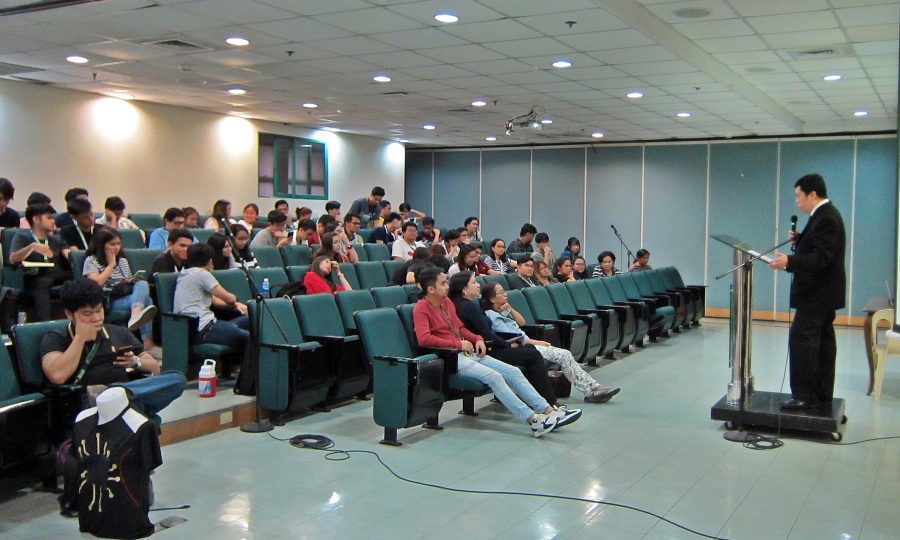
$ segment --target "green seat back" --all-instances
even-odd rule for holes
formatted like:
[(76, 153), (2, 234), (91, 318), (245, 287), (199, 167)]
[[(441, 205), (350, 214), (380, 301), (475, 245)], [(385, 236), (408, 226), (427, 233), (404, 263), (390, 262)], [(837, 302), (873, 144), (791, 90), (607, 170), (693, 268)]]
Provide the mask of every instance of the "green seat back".
[(418, 346), (414, 326), (414, 312), (415, 304), (405, 304), (397, 307), (396, 309), (399, 313), (407, 338), (409, 344), (414, 352)]
[(583, 282), (592, 300), (595, 305), (613, 305), (614, 302), (604, 283), (608, 278), (586, 279)]
[(357, 234), (362, 237), (364, 243), (369, 242), (372, 235), (375, 229), (362, 229), (358, 230)]
[(313, 252), (309, 245), (297, 245), (289, 245), (281, 247), (281, 255), (284, 266), (302, 266), (311, 264), (313, 257)]
[(479, 285), (481, 289), (484, 289), (486, 285), (486, 280), (485, 282), (484, 276), (476, 276), (476, 281)]
[(400, 260), (387, 260), (382, 262), (383, 272), (389, 284), (393, 278), (394, 274), (406, 264), (406, 261)]
[(141, 213), (130, 213), (127, 217), (141, 229), (149, 232), (164, 226), (163, 217), (157, 214)]
[(499, 283), (504, 290), (510, 290), (510, 286), (506, 274), (498, 274), (494, 275), (487, 275), (483, 276), (484, 283)]
[(543, 319), (550, 320), (559, 319), (559, 315), (556, 310), (549, 294), (545, 287), (530, 287), (522, 290), (522, 291), (536, 319), (540, 320)]
[(588, 279), (592, 276), (595, 269), (598, 265), (598, 263), (588, 263), (586, 267), (586, 271), (585, 272)]
[[(143, 248), (141, 249), (130, 249), (124, 251), (124, 255), (133, 274), (142, 269), (146, 273), (145, 277), (149, 280), (149, 275), (154, 261), (162, 252), (163, 250)], [(76, 252), (70, 252), (70, 263), (71, 261), (71, 255)]]
[(527, 301), (521, 290), (512, 290), (508, 292), (508, 301), (513, 309), (520, 313), (526, 321), (527, 324), (532, 325), (537, 324), (535, 318)]
[(356, 270), (359, 280), (361, 288), (368, 289), (376, 287), (383, 287), (389, 284), (387, 277), (386, 279), (382, 261), (371, 261), (356, 263)]
[(382, 261), (391, 260), (391, 254), (390, 250), (386, 244), (370, 243), (365, 243), (365, 248), (369, 261)]
[(293, 283), (296, 282), (302, 282), (306, 273), (309, 269), (308, 264), (303, 266), (288, 266), (286, 269), (289, 281)]
[(626, 297), (630, 299), (640, 299), (643, 297), (635, 281), (632, 273), (628, 273), (604, 279), (614, 279), (620, 284), (625, 293)]
[(402, 286), (402, 287), (409, 300), (411, 293), (416, 293), (416, 301), (421, 294), (421, 290), (414, 284), (406, 284)]
[(354, 244), (353, 247), (356, 254), (358, 258), (358, 262), (363, 262), (369, 260), (368, 255), (365, 249), (364, 245)]
[[(189, 231), (194, 237), (198, 243), (207, 243), (208, 239), (217, 231), (210, 229), (199, 228), (189, 229)], [(200, 222), (201, 224), (205, 221), (201, 220)]]
[(273, 246), (263, 246), (252, 248), (252, 252), (256, 260), (259, 267), (264, 268), (283, 268), (284, 264), (280, 249)]
[(237, 296), (238, 301), (245, 302), (253, 297), (252, 296), (244, 271), (236, 269), (219, 270), (215, 270), (211, 272), (221, 286), (229, 292)]
[(379, 287), (371, 289), (371, 292), (376, 304), (379, 308), (384, 307), (396, 308), (401, 305), (409, 303), (407, 293), (401, 286), (390, 286), (386, 287)]
[(346, 334), (339, 310), (334, 296), (327, 294), (314, 294), (312, 295), (298, 295), (293, 298), (293, 306), (303, 334), (313, 336), (345, 336)]
[(86, 257), (86, 252), (81, 250), (72, 250), (69, 255), (69, 260), (72, 271), (73, 278), (77, 279), (82, 277), (83, 273), (84, 264)]
[(55, 320), (53, 321), (32, 323), (14, 326), (12, 330), (12, 338), (16, 348), (20, 377), (24, 386), (32, 389), (44, 386), (46, 379), (42, 367), (40, 352), (40, 345), (44, 335), (50, 332), (64, 329), (69, 324), (69, 320)]
[(281, 267), (274, 268), (254, 268), (250, 270), (251, 275), (258, 288), (262, 286), (263, 279), (269, 278), (270, 288), (270, 294), (274, 294), (277, 290), (289, 281), (286, 271)]
[(141, 249), (146, 248), (146, 243), (142, 231), (139, 229), (119, 229), (118, 231), (120, 234), (122, 242), (122, 248), (126, 250), (131, 249)]
[(399, 314), (396, 309), (386, 308), (378, 308), (357, 313), (357, 320), (359, 324), (359, 334), (370, 362), (376, 356), (386, 356), (404, 358), (414, 358), (415, 356)]
[(577, 280), (579, 281), (569, 282), (564, 285), (568, 290), (571, 298), (577, 310), (590, 309), (596, 309), (598, 304), (594, 302), (592, 295), (588, 289), (587, 282), (592, 280)]
[(344, 328), (350, 331), (356, 331), (354, 316), (354, 312), (367, 310), (377, 308), (371, 294), (368, 290), (355, 290), (353, 291), (343, 291), (335, 293), (335, 297), (339, 310)]
[(11, 252), (11, 246), (12, 240), (17, 234), (22, 233), (30, 234), (31, 230), (23, 228), (6, 228), (2, 230), (2, 236), (0, 242), (2, 242), (3, 254), (3, 265), (9, 265), (9, 255)]
[(361, 288), (359, 280), (354, 264), (350, 263), (341, 263), (339, 266), (346, 279), (353, 289), (357, 290)]
[(635, 272), (630, 274), (641, 296), (649, 296), (656, 293), (647, 273), (650, 271), (642, 271), (640, 272)]
[(604, 278), (600, 278), (600, 282), (604, 285), (610, 296), (615, 302), (624, 302), (629, 300), (629, 296), (625, 289), (621, 274)]
[(558, 314), (563, 315), (578, 315), (578, 311), (570, 293), (565, 283), (556, 283), (548, 285), (545, 289), (551, 300)]
[(161, 313), (173, 313), (174, 305), (174, 294), (178, 273), (170, 272), (160, 272), (153, 275), (156, 285), (158, 308)]
[[(260, 344), (299, 344), (306, 341), (301, 330), (290, 300), (283, 298), (265, 299), (260, 318), (260, 329), (254, 328), (256, 335), (260, 336)], [(256, 323), (255, 311), (256, 307), (255, 302), (248, 305), (250, 312), (250, 319), (252, 324)], [(277, 319), (278, 324), (274, 323)]]
[(22, 394), (18, 379), (7, 349), (4, 345), (0, 351), (0, 407), (6, 401), (18, 397)]

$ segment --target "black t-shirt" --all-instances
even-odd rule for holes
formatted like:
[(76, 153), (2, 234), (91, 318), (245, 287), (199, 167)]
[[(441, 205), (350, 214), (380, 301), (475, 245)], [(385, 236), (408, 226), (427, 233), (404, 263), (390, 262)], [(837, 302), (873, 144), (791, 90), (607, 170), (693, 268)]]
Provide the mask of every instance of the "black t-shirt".
[[(87, 367), (83, 378), (78, 384), (83, 385), (107, 385), (118, 382), (127, 382), (129, 378), (125, 369), (113, 364), (117, 356), (116, 352), (119, 346), (131, 345), (135, 355), (139, 355), (143, 350), (143, 345), (136, 337), (123, 326), (109, 325), (104, 325), (102, 330), (98, 333), (99, 343), (97, 352), (91, 362)], [(73, 340), (70, 332), (71, 324), (61, 330), (49, 332), (43, 337), (40, 347), (41, 358), (51, 352), (64, 352), (71, 344)], [(84, 344), (79, 365), (65, 384), (72, 384), (95, 342), (91, 341)]]
[(21, 218), (17, 211), (11, 208), (7, 207), (5, 211), (0, 215), (0, 227), (5, 228), (19, 228)]
[(87, 232), (83, 231), (79, 231), (77, 224), (70, 224), (59, 229), (59, 234), (67, 246), (74, 246), (81, 250), (86, 251), (88, 248), (94, 233), (94, 228)]
[(369, 241), (372, 243), (376, 243), (376, 241), (380, 241), (386, 243), (393, 242), (393, 235), (391, 235), (383, 225), (373, 230), (372, 234)]
[(148, 516), (150, 504), (150, 472), (163, 463), (155, 425), (146, 419), (134, 432), (123, 416), (141, 413), (127, 408), (120, 416), (102, 425), (97, 425), (99, 415), (95, 413), (75, 423), (72, 439), (79, 465), (78, 512), (80, 531), (107, 538), (141, 538), (149, 536), (154, 532), (154, 527)]
[(167, 250), (157, 257), (154, 261), (151, 268), (151, 275), (158, 273), (168, 273), (179, 272), (183, 267), (183, 263), (181, 266), (177, 265), (176, 261), (169, 251)]

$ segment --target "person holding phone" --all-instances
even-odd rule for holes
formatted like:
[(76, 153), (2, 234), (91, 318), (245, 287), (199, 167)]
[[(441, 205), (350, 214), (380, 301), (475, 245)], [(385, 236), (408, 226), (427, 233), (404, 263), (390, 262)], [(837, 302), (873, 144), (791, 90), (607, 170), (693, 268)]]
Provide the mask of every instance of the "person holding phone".
[(86, 254), (82, 275), (95, 282), (105, 289), (110, 299), (110, 310), (130, 310), (131, 314), (128, 323), (128, 330), (139, 330), (145, 349), (149, 351), (155, 346), (152, 334), (152, 323), (157, 311), (150, 297), (149, 285), (140, 274), (132, 274), (127, 260), (124, 256), (120, 234), (117, 230), (107, 227), (103, 227), (96, 230)]

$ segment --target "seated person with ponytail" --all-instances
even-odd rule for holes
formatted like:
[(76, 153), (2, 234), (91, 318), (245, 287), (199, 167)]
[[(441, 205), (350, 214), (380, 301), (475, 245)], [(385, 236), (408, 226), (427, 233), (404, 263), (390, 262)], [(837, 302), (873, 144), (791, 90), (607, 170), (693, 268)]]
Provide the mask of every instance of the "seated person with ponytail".
[[(347, 291), (352, 290), (352, 287), (346, 279), (340, 269), (339, 263), (326, 255), (317, 255), (314, 259), (309, 270), (304, 276), (303, 283), (306, 289), (306, 294), (319, 294), (324, 293), (333, 294), (339, 291)], [(335, 283), (331, 273), (336, 272), (339, 283)]]

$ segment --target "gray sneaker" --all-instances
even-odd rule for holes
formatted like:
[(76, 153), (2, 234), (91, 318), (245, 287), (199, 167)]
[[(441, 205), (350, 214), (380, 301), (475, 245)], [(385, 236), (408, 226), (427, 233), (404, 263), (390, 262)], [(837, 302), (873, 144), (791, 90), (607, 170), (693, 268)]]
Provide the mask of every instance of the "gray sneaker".
[(530, 424), (531, 429), (535, 438), (540, 437), (556, 428), (557, 427), (558, 417), (554, 414), (549, 415), (541, 414), (535, 414), (535, 421)]

